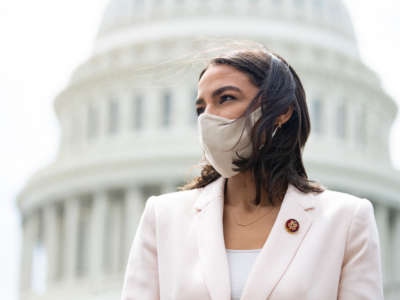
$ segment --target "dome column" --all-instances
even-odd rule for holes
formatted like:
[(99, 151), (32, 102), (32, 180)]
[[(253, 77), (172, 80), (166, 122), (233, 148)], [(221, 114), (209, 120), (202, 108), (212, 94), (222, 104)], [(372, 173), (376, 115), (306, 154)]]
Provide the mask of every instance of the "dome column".
[(22, 231), (23, 235), (22, 240), (22, 245), (20, 269), (20, 290), (23, 292), (29, 291), (31, 288), (32, 277), (33, 257), (33, 252), (35, 245), (37, 241), (39, 230), (39, 221), (37, 212), (33, 212), (23, 217)]
[(106, 215), (108, 203), (108, 196), (106, 190), (101, 190), (95, 192), (93, 199), (90, 226), (90, 240), (89, 251), (90, 255), (89, 260), (89, 272), (90, 276), (95, 277), (101, 276), (103, 272), (104, 268), (104, 261), (105, 239), (105, 227)]
[(105, 244), (105, 263), (105, 272), (108, 274), (117, 274), (121, 272), (122, 266), (127, 262), (122, 258), (123, 252), (122, 248), (124, 245), (123, 240), (123, 236), (125, 228), (125, 223), (124, 212), (125, 212), (123, 195), (119, 191), (115, 193), (110, 193), (108, 196), (108, 201), (106, 217), (107, 222), (105, 228), (105, 237), (104, 237), (107, 241)]
[(47, 284), (50, 285), (54, 281), (55, 281), (58, 274), (58, 263), (59, 245), (58, 241), (59, 231), (59, 224), (57, 218), (57, 206), (54, 204), (48, 204), (44, 209), (44, 239), (47, 256)]
[(124, 262), (127, 262), (131, 245), (133, 241), (138, 224), (142, 213), (144, 209), (145, 198), (143, 200), (143, 195), (138, 185), (127, 186), (125, 193), (125, 202), (124, 204), (125, 208), (124, 213), (125, 211), (125, 217), (124, 215), (126, 227), (125, 233), (126, 231), (124, 246)]
[(66, 280), (73, 280), (76, 275), (77, 262), (78, 240), (78, 231), (79, 217), (80, 203), (78, 198), (74, 196), (65, 200), (64, 204), (65, 218), (65, 239), (64, 260), (63, 258), (64, 266), (64, 271)]

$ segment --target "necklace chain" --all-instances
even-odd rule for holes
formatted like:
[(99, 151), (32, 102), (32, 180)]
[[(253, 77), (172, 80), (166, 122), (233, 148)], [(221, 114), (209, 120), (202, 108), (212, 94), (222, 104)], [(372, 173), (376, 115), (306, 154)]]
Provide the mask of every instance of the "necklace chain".
[[(267, 213), (259, 217), (247, 224), (240, 223), (238, 222), (236, 217), (236, 213), (232, 214), (234, 215), (235, 223), (240, 226), (247, 226), (252, 224), (256, 222), (267, 215), (269, 215), (273, 210), (274, 209), (270, 209)], [(256, 209), (257, 211), (258, 209), (261, 205), (258, 205)]]
[[(236, 224), (243, 227), (246, 226), (250, 225), (256, 222), (267, 215), (269, 215), (274, 209), (272, 208), (265, 214), (261, 216), (255, 220), (250, 222), (251, 223), (246, 224), (240, 223), (238, 222), (236, 217), (236, 213), (233, 213), (234, 219)], [(224, 192), (226, 191), (226, 187), (227, 181), (226, 179), (224, 187)], [(260, 204), (258, 206), (257, 204), (256, 212), (261, 206), (261, 204)]]

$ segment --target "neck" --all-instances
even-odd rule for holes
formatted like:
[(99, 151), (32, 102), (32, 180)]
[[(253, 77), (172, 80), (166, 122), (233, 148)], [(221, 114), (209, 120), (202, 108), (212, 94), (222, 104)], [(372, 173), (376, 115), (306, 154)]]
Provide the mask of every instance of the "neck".
[[(254, 178), (251, 172), (247, 171), (236, 175), (227, 179), (224, 204), (228, 206), (237, 207), (242, 210), (250, 212), (254, 210), (257, 206), (252, 202), (255, 198), (256, 194), (256, 186)], [(261, 190), (261, 203), (266, 203), (266, 196), (263, 190)]]

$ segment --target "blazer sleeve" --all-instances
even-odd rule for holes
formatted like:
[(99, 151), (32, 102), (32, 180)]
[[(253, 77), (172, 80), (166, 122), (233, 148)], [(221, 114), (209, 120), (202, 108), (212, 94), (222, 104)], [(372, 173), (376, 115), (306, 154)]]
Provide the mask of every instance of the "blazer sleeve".
[(121, 300), (160, 300), (157, 254), (157, 246), (155, 216), (154, 203), (153, 205), (154, 196), (152, 196), (146, 201), (144, 210), (139, 221), (135, 236), (129, 253), (128, 261), (125, 273), (121, 296)]
[(380, 250), (379, 237), (372, 204), (368, 199), (363, 198), (355, 212), (348, 231), (346, 245), (339, 286), (338, 296), (338, 300), (384, 300)]

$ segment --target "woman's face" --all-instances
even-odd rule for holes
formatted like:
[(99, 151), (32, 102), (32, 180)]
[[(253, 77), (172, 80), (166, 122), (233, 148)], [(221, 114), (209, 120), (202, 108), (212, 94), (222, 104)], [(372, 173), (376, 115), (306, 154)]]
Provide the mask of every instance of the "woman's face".
[(243, 113), (257, 93), (259, 88), (252, 84), (246, 74), (243, 73), (228, 65), (210, 65), (205, 72), (198, 83), (198, 93), (196, 103), (196, 108), (198, 115), (204, 112), (226, 118), (231, 119), (236, 119)]

